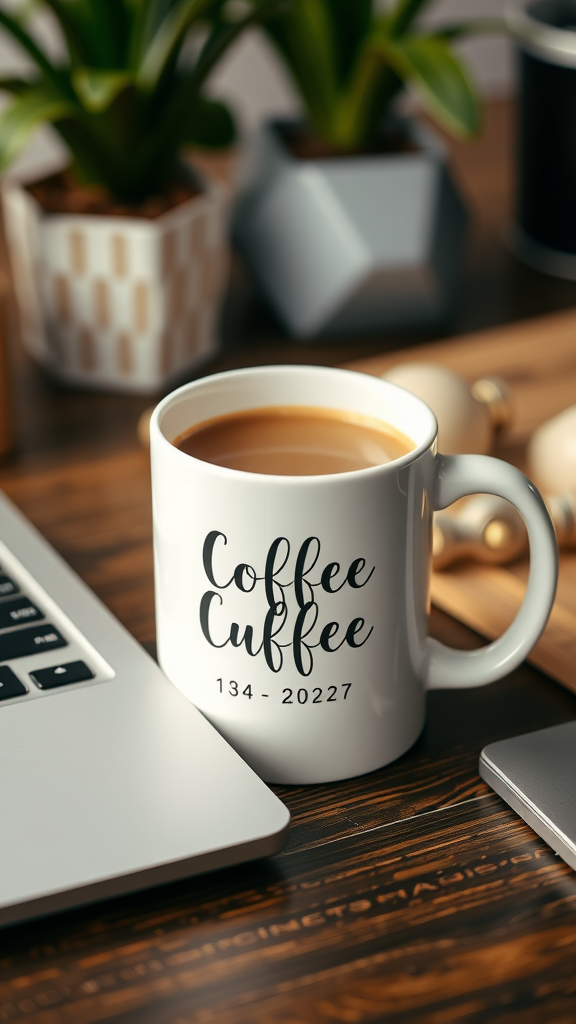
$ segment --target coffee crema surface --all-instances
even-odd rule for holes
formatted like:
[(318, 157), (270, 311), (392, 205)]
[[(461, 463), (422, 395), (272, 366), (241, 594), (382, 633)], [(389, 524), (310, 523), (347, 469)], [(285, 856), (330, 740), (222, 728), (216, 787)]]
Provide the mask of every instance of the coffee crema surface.
[(172, 443), (183, 452), (205, 462), (226, 468), (264, 475), (309, 476), (346, 473), (386, 464), (412, 452), (416, 446), (407, 436), (382, 420), (350, 411), (329, 408), (287, 405), (249, 409), (227, 414), (199, 423), (175, 439)]

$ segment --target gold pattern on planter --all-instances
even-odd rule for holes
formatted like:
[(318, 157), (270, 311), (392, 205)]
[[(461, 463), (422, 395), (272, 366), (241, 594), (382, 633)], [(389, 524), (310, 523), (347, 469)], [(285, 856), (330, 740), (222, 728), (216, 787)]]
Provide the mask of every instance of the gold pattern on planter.
[(221, 273), (221, 262), (217, 253), (212, 253), (204, 260), (203, 277), (203, 300), (207, 301), (217, 294), (220, 285)]
[(56, 274), (53, 278), (54, 301), (58, 320), (62, 324), (68, 324), (71, 319), (71, 298), (68, 280), (64, 274)]
[(96, 326), (105, 329), (110, 326), (110, 300), (108, 282), (102, 278), (97, 278), (94, 282), (94, 300), (95, 320)]
[(176, 324), (183, 314), (185, 304), (186, 292), (187, 274), (185, 270), (179, 268), (172, 274), (170, 282), (170, 324)]
[(87, 269), (87, 263), (86, 240), (84, 234), (78, 230), (70, 231), (69, 237), (70, 257), (71, 267), (74, 273), (81, 275), (85, 273)]
[(132, 347), (131, 339), (127, 332), (122, 332), (117, 339), (117, 356), (118, 360), (117, 364), (120, 373), (124, 375), (130, 375), (133, 370)]
[(112, 259), (112, 265), (115, 276), (120, 277), (125, 277), (128, 273), (128, 246), (126, 238), (121, 235), (115, 235), (111, 237)]
[(185, 349), (187, 357), (193, 357), (199, 349), (200, 345), (199, 329), (200, 325), (199, 311), (196, 310), (187, 316), (185, 336)]
[(172, 369), (172, 335), (170, 330), (164, 330), (162, 334), (160, 353), (160, 371), (163, 376), (169, 375)]
[(169, 277), (173, 270), (176, 260), (176, 236), (175, 232), (171, 231), (165, 233), (162, 239), (162, 270), (165, 277)]
[(38, 323), (33, 306), (33, 300), (31, 296), (27, 296), (26, 304), (21, 306), (20, 314), (23, 331), (32, 334), (38, 329)]
[(61, 330), (56, 326), (50, 325), (46, 336), (47, 346), (53, 357), (64, 363), (68, 363), (66, 348)]
[(134, 288), (134, 319), (136, 331), (143, 333), (148, 330), (149, 312), (149, 300), (148, 287), (145, 282), (137, 282)]
[(212, 282), (210, 296), (211, 299), (216, 298), (221, 288), (224, 274), (224, 262), (220, 252), (214, 252), (211, 258), (212, 274)]
[(93, 372), (96, 368), (96, 350), (94, 338), (89, 328), (85, 326), (81, 326), (79, 334), (79, 361), (81, 369), (87, 372)]
[(201, 263), (202, 259), (206, 252), (206, 230), (207, 226), (205, 218), (196, 217), (191, 223), (189, 227), (189, 244), (190, 260), (195, 263), (197, 261)]

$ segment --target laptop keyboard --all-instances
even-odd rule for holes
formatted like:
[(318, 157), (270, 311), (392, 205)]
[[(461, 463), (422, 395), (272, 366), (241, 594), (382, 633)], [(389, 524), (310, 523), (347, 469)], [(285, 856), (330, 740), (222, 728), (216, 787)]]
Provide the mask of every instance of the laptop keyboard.
[(21, 597), (22, 598), (11, 599), (0, 603), (0, 630), (32, 621), (39, 621), (45, 618), (43, 612), (27, 598)]
[(27, 693), (27, 689), (9, 666), (0, 666), (0, 700), (9, 699), (15, 697), (21, 696)]
[(40, 650), (50, 650), (67, 646), (67, 641), (52, 624), (40, 625), (4, 633), (0, 630), (0, 662), (12, 660), (35, 654)]
[(7, 576), (0, 573), (0, 597), (3, 597), (14, 594), (19, 592), (19, 588), (15, 582)]
[[(12, 702), (19, 699), (29, 699), (66, 686), (111, 678), (114, 674), (96, 653), (86, 649), (88, 645), (69, 622), (59, 620), (64, 618), (46, 594), (43, 602), (41, 592), (28, 597), (27, 590), (39, 590), (38, 585), (27, 586), (19, 577), (19, 572), (0, 563), (0, 702)], [(49, 604), (52, 610), (48, 613), (43, 610)]]

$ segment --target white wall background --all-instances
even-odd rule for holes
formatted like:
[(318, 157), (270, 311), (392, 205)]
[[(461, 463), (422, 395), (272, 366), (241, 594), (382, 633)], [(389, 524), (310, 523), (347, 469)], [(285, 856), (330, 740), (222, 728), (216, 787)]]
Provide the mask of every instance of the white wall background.
[[(249, 132), (261, 119), (274, 114), (291, 114), (299, 110), (298, 99), (275, 54), (258, 31), (245, 35), (223, 60), (211, 82), (211, 92), (230, 101), (237, 113), (242, 127)], [(459, 48), (477, 82), (486, 96), (502, 95), (514, 90), (513, 62), (510, 43), (501, 36), (472, 37), (459, 44)], [(63, 158), (61, 144), (49, 128), (40, 131), (26, 152), (8, 172), (22, 178), (46, 173)], [(438, 0), (426, 15), (426, 22), (432, 24), (485, 17), (501, 18), (505, 0)], [(27, 60), (0, 27), (0, 72), (3, 76), (27, 68)], [(38, 18), (35, 29), (37, 35), (55, 51), (59, 48), (47, 18)], [(0, 0), (0, 6), (7, 8), (14, 6), (14, 0)]]

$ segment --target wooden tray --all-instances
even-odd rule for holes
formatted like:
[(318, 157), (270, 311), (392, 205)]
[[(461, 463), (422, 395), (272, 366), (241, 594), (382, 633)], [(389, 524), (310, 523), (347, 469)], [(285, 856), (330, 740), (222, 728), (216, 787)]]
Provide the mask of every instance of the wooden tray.
[[(377, 375), (396, 363), (420, 360), (437, 363), (455, 371), (471, 382), (484, 375), (500, 375), (510, 384), (513, 404), (513, 423), (493, 454), (523, 468), (525, 446), (531, 434), (542, 422), (576, 402), (576, 312), (569, 311), (440, 342), (349, 363), (350, 368)], [(432, 599), (434, 604), (490, 639), (500, 635), (512, 620), (522, 599), (529, 565), (523, 560), (509, 566), (493, 567), (465, 564), (432, 575)], [(546, 630), (529, 658), (530, 662), (576, 693), (576, 551), (561, 554), (557, 598)]]

